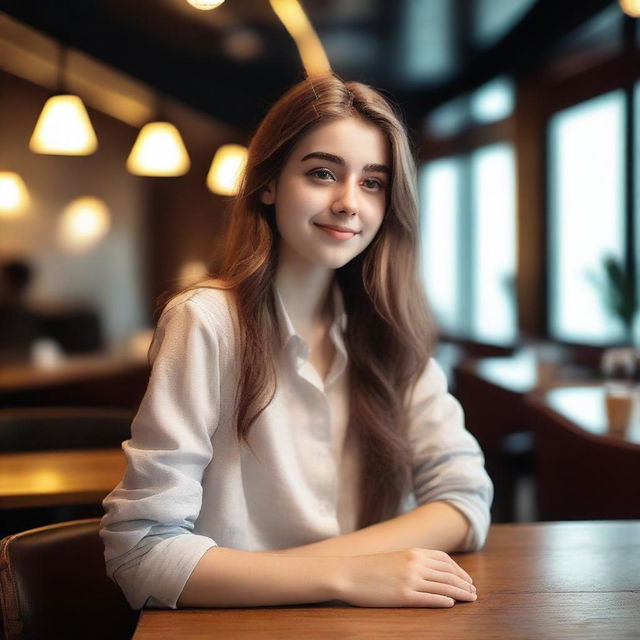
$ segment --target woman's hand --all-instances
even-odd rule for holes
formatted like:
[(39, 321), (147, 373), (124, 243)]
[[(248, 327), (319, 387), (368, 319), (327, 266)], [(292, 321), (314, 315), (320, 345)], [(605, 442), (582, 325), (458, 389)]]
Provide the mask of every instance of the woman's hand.
[(417, 548), (413, 548), (402, 551), (340, 558), (341, 566), (338, 589), (339, 599), (351, 605), (367, 607), (452, 607), (456, 601), (475, 601), (477, 596), (471, 577), (444, 552)]

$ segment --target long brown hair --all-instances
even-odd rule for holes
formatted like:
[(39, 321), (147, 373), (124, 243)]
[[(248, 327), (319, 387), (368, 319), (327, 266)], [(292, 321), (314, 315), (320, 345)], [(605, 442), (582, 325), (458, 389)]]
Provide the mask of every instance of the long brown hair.
[(295, 144), (315, 125), (337, 119), (358, 116), (380, 128), (389, 142), (392, 156), (392, 174), (385, 217), (375, 238), (361, 254), (336, 271), (336, 280), (342, 291), (348, 318), (346, 340), (350, 371), (348, 428), (356, 432), (362, 458), (359, 528), (393, 517), (410, 483), (411, 458), (407, 435), (409, 395), (432, 354), (436, 330), (427, 304), (419, 274), (419, 242), (415, 166), (404, 126), (389, 102), (379, 92), (359, 82), (344, 82), (334, 75), (309, 78), (294, 86), (276, 102), (260, 124), (249, 146), (247, 166), (239, 195), (234, 199), (220, 267), (209, 273), (221, 282), (211, 286), (204, 280), (187, 287), (212, 286), (233, 292), (239, 331), (240, 380), (236, 399), (238, 440), (247, 442), (252, 425), (274, 397), (277, 383), (273, 356), (279, 333), (272, 283), (276, 272), (279, 240), (273, 205), (263, 205), (259, 195), (270, 181), (277, 178)]

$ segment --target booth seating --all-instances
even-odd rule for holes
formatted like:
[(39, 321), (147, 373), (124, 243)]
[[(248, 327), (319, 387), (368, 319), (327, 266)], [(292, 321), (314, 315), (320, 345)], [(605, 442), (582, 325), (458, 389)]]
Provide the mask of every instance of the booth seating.
[(117, 585), (108, 578), (105, 572), (103, 545), (99, 535), (99, 519), (88, 519), (56, 524), (11, 535), (0, 541), (0, 595), (4, 640), (40, 640), (56, 638), (68, 640), (124, 640), (132, 637), (139, 613), (131, 609)]

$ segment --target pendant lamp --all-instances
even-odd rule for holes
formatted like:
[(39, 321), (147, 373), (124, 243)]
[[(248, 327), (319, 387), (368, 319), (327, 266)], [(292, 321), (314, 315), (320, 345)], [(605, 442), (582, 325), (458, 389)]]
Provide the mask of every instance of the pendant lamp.
[(235, 195), (238, 193), (242, 180), (247, 159), (247, 148), (243, 146), (235, 144), (228, 144), (220, 147), (217, 151), (213, 159), (207, 178), (207, 186), (212, 192), (222, 195)]
[(20, 175), (14, 172), (8, 171), (0, 171), (0, 218), (12, 218), (20, 216), (29, 205), (30, 199), (27, 189)]
[(209, 10), (214, 9), (221, 5), (225, 0), (187, 0), (188, 4), (198, 9), (203, 10)]
[(97, 139), (86, 109), (80, 97), (63, 92), (64, 86), (66, 66), (66, 50), (61, 46), (60, 51), (58, 71), (58, 93), (47, 100), (39, 117), (29, 143), (31, 151), (41, 154), (66, 155), (89, 155), (97, 149)]
[(168, 177), (184, 175), (190, 169), (190, 160), (186, 148), (176, 127), (172, 123), (159, 121), (146, 124), (140, 131), (127, 160), (126, 165), (128, 171), (136, 175), (145, 176)]
[(109, 210), (104, 201), (94, 197), (87, 196), (76, 199), (67, 205), (63, 212), (58, 229), (59, 240), (64, 249), (70, 253), (84, 253), (96, 245), (107, 233), (111, 225), (111, 218)]
[(623, 11), (628, 15), (635, 18), (640, 17), (640, 0), (620, 0), (620, 5)]
[(156, 101), (156, 108), (157, 120), (148, 123), (141, 128), (127, 160), (126, 165), (128, 171), (136, 175), (158, 177), (172, 177), (184, 175), (190, 169), (190, 159), (179, 131), (165, 116), (166, 112), (165, 102), (162, 96), (157, 96)]

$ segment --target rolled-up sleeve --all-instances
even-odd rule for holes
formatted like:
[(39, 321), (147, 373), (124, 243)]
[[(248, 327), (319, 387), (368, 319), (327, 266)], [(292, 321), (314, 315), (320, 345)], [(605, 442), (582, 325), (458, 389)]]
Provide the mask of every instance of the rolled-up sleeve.
[(484, 545), (490, 524), (490, 508), (493, 497), (493, 485), (484, 467), (484, 457), (477, 441), (465, 427), (463, 410), (458, 401), (448, 392), (446, 377), (440, 365), (432, 357), (414, 389), (410, 409), (410, 424), (409, 433), (413, 459), (412, 472), (415, 498), (418, 505), (436, 501), (447, 502), (463, 513), (472, 525), (461, 551), (478, 550)]
[(132, 437), (122, 445), (127, 461), (126, 471), (121, 483), (102, 501), (105, 510), (100, 533), (104, 543), (107, 573), (120, 587), (133, 608), (138, 609), (144, 606), (174, 608), (185, 584), (202, 555), (216, 543), (211, 538), (192, 533), (201, 508), (203, 472), (213, 456), (211, 439), (219, 420), (220, 373), (219, 338), (212, 320), (196, 301), (189, 299), (165, 310), (160, 318), (150, 353), (152, 368), (148, 387), (132, 424)]

